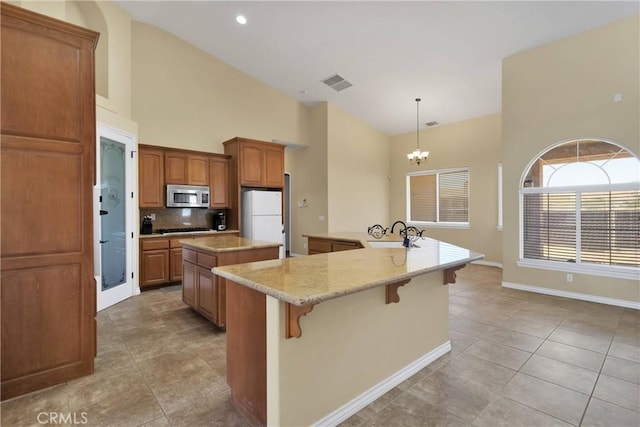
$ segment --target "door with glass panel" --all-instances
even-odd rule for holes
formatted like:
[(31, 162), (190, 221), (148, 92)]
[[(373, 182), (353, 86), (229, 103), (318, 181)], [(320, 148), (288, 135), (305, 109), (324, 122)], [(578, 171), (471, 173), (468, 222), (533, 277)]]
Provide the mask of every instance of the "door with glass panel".
[(97, 141), (97, 185), (96, 192), (98, 208), (98, 217), (95, 229), (97, 243), (96, 258), (97, 310), (99, 311), (117, 303), (133, 295), (133, 281), (132, 277), (133, 259), (132, 243), (133, 239), (132, 191), (133, 169), (132, 148), (134, 140), (132, 135), (98, 124)]

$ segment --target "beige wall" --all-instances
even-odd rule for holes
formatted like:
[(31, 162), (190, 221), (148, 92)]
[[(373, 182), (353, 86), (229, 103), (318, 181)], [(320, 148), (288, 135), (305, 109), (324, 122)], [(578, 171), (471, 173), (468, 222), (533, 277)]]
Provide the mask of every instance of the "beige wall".
[(376, 129), (334, 106), (328, 105), (328, 161), (328, 181), (329, 209), (327, 217), (329, 231), (355, 231), (366, 232), (367, 227), (377, 223), (387, 224), (389, 220), (389, 149), (389, 137)]
[[(285, 167), (292, 175), (291, 209), (292, 215), (291, 252), (302, 255), (307, 253), (306, 245), (307, 239), (302, 237), (303, 233), (327, 232), (327, 221), (319, 221), (318, 216), (327, 216), (328, 208), (327, 145), (327, 135), (328, 103), (320, 103), (309, 110), (309, 128), (308, 147), (287, 153)], [(297, 203), (306, 200), (306, 205), (299, 208)]]
[(400, 220), (406, 221), (406, 174), (412, 172), (464, 167), (468, 167), (470, 176), (470, 202), (469, 207), (470, 229), (426, 228), (424, 235), (485, 254), (485, 261), (502, 263), (501, 232), (497, 231), (498, 188), (497, 167), (501, 160), (501, 116), (496, 114), (461, 122), (421, 130), (420, 143), (422, 149), (430, 151), (429, 161), (418, 166), (409, 164), (406, 155), (416, 148), (416, 136), (415, 132), (392, 137), (389, 152), (391, 164), (390, 211), (391, 221)]
[[(302, 337), (289, 339), (284, 338), (285, 303), (267, 296), (267, 423), (271, 426), (296, 427), (313, 425), (324, 417), (442, 345), (448, 343), (448, 289), (442, 285), (443, 271), (436, 271), (412, 279), (410, 283), (399, 288), (400, 303), (385, 304), (385, 290), (383, 286), (330, 300), (315, 305), (312, 311), (301, 319)], [(337, 268), (335, 275), (344, 274)]]
[(308, 120), (308, 108), (298, 102), (198, 49), (184, 41), (156, 27), (138, 22), (132, 22), (132, 73), (133, 119), (139, 123), (141, 143), (213, 152), (223, 152), (222, 141), (238, 136), (268, 141), (275, 139), (300, 143), (306, 143)]
[[(637, 281), (574, 274), (574, 283), (566, 283), (566, 273), (517, 267), (519, 252), (519, 204), (518, 191), (526, 165), (547, 147), (563, 140), (589, 137), (606, 139), (624, 145), (637, 155), (640, 153), (640, 115), (639, 100), (640, 50), (639, 17), (635, 16), (535, 49), (506, 58), (503, 62), (503, 122), (504, 206), (503, 261), (504, 281), (632, 301), (640, 301), (640, 288)], [(622, 93), (622, 103), (613, 103), (614, 93)]]

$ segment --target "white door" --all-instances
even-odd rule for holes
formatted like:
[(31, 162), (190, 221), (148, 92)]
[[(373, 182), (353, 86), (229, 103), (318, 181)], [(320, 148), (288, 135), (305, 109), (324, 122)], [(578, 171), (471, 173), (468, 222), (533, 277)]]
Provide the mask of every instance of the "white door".
[(133, 232), (134, 214), (132, 201), (134, 162), (133, 156), (134, 136), (98, 123), (97, 130), (97, 163), (96, 168), (97, 183), (94, 193), (97, 204), (94, 227), (96, 244), (95, 265), (95, 272), (97, 287), (97, 310), (100, 311), (133, 295)]

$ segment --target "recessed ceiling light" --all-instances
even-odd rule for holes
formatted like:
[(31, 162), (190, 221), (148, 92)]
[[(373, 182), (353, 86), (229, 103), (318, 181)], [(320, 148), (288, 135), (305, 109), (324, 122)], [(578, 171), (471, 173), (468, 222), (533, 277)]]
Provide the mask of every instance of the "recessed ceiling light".
[(239, 24), (244, 25), (248, 22), (247, 21), (246, 17), (242, 15), (238, 15), (237, 17), (236, 15), (236, 20)]

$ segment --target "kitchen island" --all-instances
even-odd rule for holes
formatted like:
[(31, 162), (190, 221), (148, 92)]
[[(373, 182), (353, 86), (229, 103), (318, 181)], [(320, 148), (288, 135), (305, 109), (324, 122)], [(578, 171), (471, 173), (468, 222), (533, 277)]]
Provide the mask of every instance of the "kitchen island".
[(420, 246), (406, 250), (391, 238), (384, 239), (385, 243), (370, 243), (370, 235), (356, 233), (334, 233), (330, 237), (336, 240), (356, 239), (364, 248), (352, 250), (214, 268), (213, 273), (227, 279), (227, 309), (227, 378), (234, 406), (254, 425), (294, 426), (338, 424), (450, 350), (448, 323), (448, 291), (445, 285), (455, 280), (455, 271), (472, 261), (482, 259), (482, 255), (450, 244), (426, 238), (416, 242)]
[(226, 288), (225, 279), (215, 276), (211, 271), (212, 267), (273, 259), (277, 259), (279, 255), (279, 247), (283, 245), (279, 243), (257, 241), (227, 234), (213, 237), (208, 237), (185, 239), (179, 240), (182, 247), (182, 287), (183, 301), (201, 315), (223, 329), (226, 324)]

